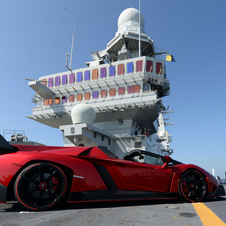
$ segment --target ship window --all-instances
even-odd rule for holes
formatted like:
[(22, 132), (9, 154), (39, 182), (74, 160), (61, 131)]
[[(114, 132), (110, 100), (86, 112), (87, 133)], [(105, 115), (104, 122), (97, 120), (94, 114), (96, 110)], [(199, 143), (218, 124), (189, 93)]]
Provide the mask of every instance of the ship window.
[(124, 75), (124, 64), (119, 64), (118, 67), (118, 75)]
[(53, 87), (53, 78), (49, 78), (48, 81), (48, 87)]
[(115, 66), (110, 66), (109, 69), (109, 76), (115, 76)]
[(134, 87), (133, 86), (129, 86), (127, 90), (128, 93), (133, 93)]
[(77, 82), (82, 82), (83, 78), (83, 76), (82, 72), (78, 72), (77, 75)]
[(85, 79), (83, 80), (87, 81), (90, 80), (90, 71), (88, 70), (89, 71), (85, 71)]
[(102, 90), (101, 93), (101, 98), (103, 98), (107, 97), (107, 90)]
[(69, 75), (69, 83), (71, 84), (75, 83), (75, 74), (73, 73)]
[(43, 100), (43, 102), (44, 106), (49, 105), (49, 100), (47, 99), (48, 100)]
[(74, 102), (75, 100), (75, 95), (70, 95), (69, 98), (69, 102)]
[(116, 89), (110, 89), (109, 92), (109, 96), (115, 96), (116, 94)]
[(60, 104), (60, 97), (56, 97), (55, 99), (55, 103), (56, 105)]
[(104, 141), (104, 135), (101, 135), (101, 140)]
[(140, 92), (140, 85), (135, 85), (134, 88), (134, 92)]
[(67, 96), (63, 96), (62, 99), (62, 103), (66, 103), (67, 101)]
[(81, 101), (83, 97), (83, 94), (77, 94), (77, 101)]
[(90, 93), (85, 93), (84, 95), (84, 99), (87, 100), (91, 99), (90, 98)]
[(121, 95), (125, 94), (125, 87), (122, 87), (118, 88), (118, 94)]
[(44, 106), (49, 105), (49, 100), (47, 99), (43, 101)]
[(128, 92), (129, 93), (133, 93), (140, 92), (140, 85), (137, 85), (133, 86), (129, 86), (127, 90)]
[(63, 75), (62, 78), (62, 85), (66, 85), (67, 83), (67, 75)]
[(60, 86), (60, 76), (56, 76), (58, 77), (55, 77), (55, 86)]
[(46, 99), (43, 101), (44, 105), (45, 106), (54, 104), (53, 103), (53, 99)]
[(158, 74), (162, 74), (162, 63), (158, 62), (156, 64), (156, 73)]
[(136, 72), (141, 72), (143, 67), (143, 60), (139, 60), (141, 61), (136, 61)]
[(42, 85), (46, 86), (47, 82), (46, 83), (47, 79), (42, 79)]
[(111, 145), (111, 140), (112, 139), (108, 138), (108, 145)]
[(137, 148), (142, 148), (142, 142), (135, 142), (135, 143), (134, 147)]
[(93, 98), (98, 98), (99, 94), (99, 92), (98, 91), (94, 91), (92, 94)]
[(132, 73), (134, 69), (133, 66), (133, 62), (129, 62), (128, 64), (127, 62), (127, 73)]
[(151, 73), (153, 70), (153, 62), (148, 60), (147, 59), (146, 71)]
[(101, 69), (101, 76), (99, 77), (104, 78), (106, 77), (106, 67), (102, 68)]
[(98, 69), (93, 69), (92, 72), (92, 79), (95, 80), (93, 79), (98, 79)]

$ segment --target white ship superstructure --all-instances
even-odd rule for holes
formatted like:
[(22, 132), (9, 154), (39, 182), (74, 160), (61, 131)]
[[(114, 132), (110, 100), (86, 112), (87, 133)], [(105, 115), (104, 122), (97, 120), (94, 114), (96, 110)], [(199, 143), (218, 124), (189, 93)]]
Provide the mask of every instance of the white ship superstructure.
[[(29, 86), (36, 92), (33, 102), (38, 106), (32, 108), (34, 114), (27, 117), (44, 124), (53, 127), (58, 128), (63, 132), (64, 142), (65, 146), (76, 146), (80, 145), (91, 146), (103, 145), (113, 152), (121, 158), (125, 153), (134, 149), (140, 149), (161, 154), (171, 154), (172, 150), (168, 147), (171, 137), (165, 130), (165, 125), (163, 116), (161, 112), (165, 109), (161, 98), (169, 94), (169, 82), (166, 77), (165, 60), (165, 56), (163, 51), (157, 52), (154, 46), (154, 42), (146, 34), (144, 30), (144, 19), (140, 12), (132, 7), (123, 11), (119, 17), (118, 22), (118, 30), (114, 38), (109, 42), (104, 50), (92, 52), (93, 61), (86, 63), (87, 67), (63, 72), (40, 77), (38, 80), (29, 82)], [(75, 116), (71, 115), (72, 111)]]

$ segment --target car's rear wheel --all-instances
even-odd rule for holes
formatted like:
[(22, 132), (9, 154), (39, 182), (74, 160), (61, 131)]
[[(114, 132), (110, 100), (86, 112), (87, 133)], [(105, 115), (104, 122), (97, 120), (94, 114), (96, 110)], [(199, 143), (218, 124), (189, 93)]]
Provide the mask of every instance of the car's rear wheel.
[(190, 170), (185, 171), (182, 175), (179, 182), (179, 193), (182, 199), (186, 200), (184, 201), (194, 202), (198, 202), (202, 201), (205, 197), (207, 192), (207, 184), (205, 179), (203, 175), (198, 171), (194, 169), (190, 169)]
[(61, 201), (66, 193), (67, 187), (67, 179), (65, 174), (61, 168), (54, 164), (45, 162), (36, 163), (29, 166), (24, 169), (18, 176), (15, 182), (14, 190), (15, 196), (19, 203), (27, 209), (32, 210), (45, 210), (50, 208), (54, 206)]

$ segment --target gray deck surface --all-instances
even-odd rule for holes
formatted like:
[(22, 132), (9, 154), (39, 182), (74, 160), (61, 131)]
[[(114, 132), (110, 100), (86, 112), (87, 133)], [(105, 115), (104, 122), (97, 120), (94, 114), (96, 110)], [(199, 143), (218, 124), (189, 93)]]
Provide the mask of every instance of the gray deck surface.
[[(165, 225), (169, 226), (186, 225), (201, 226), (203, 225), (199, 217), (191, 203), (185, 203), (177, 200), (173, 201), (150, 201), (128, 202), (91, 203), (75, 204), (64, 204), (57, 207), (57, 208), (50, 211), (36, 212), (31, 212), (27, 211), (17, 203), (13, 202), (8, 204), (0, 204), (0, 218), (1, 220), (0, 225), (3, 226), (48, 226), (52, 225), (57, 226), (72, 226), (76, 225), (87, 226), (91, 225), (94, 226), (139, 226), (143, 225), (156, 226), (160, 226)], [(226, 223), (225, 209), (226, 207), (226, 196), (220, 198), (208, 200), (205, 204), (211, 209)]]

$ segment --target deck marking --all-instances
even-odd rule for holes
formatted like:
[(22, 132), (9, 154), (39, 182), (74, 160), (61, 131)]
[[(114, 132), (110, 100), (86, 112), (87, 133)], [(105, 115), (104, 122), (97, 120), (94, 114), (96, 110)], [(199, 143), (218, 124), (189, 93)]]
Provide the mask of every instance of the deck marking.
[(226, 226), (226, 224), (210, 209), (203, 203), (192, 203), (203, 224), (205, 226)]

